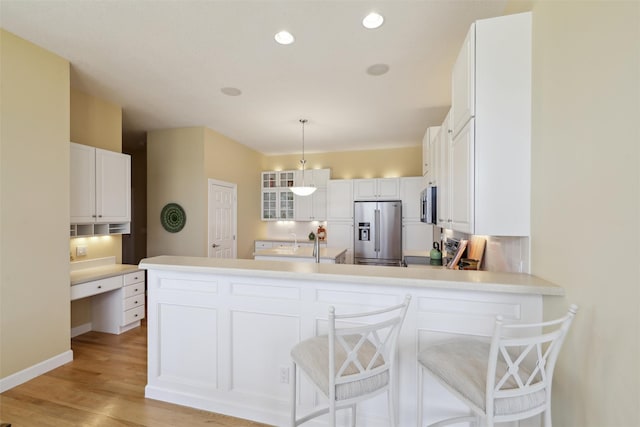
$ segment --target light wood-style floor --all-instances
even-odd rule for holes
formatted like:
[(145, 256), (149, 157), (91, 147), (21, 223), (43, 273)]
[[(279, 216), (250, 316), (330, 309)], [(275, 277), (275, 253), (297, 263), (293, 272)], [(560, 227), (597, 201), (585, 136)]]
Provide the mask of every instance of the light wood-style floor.
[(144, 398), (144, 388), (146, 384), (146, 326), (142, 326), (119, 336), (95, 332), (90, 332), (72, 339), (73, 362), (60, 367), (0, 395), (0, 423), (11, 423), (12, 427), (85, 426), (103, 427), (118, 426), (185, 426), (236, 427), (265, 425), (257, 423)]

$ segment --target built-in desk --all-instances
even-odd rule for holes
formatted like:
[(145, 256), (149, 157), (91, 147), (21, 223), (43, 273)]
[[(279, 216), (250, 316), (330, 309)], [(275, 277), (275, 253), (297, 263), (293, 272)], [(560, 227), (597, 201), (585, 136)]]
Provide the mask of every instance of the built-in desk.
[[(563, 295), (562, 288), (531, 275), (519, 274), (371, 266), (162, 256), (143, 260), (139, 267), (147, 270), (148, 288), (148, 381), (145, 391), (146, 397), (277, 425), (288, 425), (290, 386), (290, 349), (300, 341), (325, 332), (328, 306), (333, 305), (338, 313), (359, 312), (400, 303), (407, 293), (413, 296), (399, 340), (399, 426), (413, 426), (416, 419), (417, 353), (431, 343), (457, 335), (489, 336), (493, 329), (495, 316), (499, 314), (509, 321), (539, 322), (542, 318), (543, 295)], [(451, 409), (466, 409), (434, 381), (428, 381), (425, 390), (428, 422), (450, 414)], [(359, 406), (358, 426), (387, 426), (385, 395), (381, 395)], [(301, 413), (314, 407), (319, 400), (311, 384), (302, 378), (299, 393)]]
[[(70, 284), (70, 301), (91, 297), (91, 325), (82, 329), (117, 334), (122, 333), (136, 327), (140, 326), (140, 320), (145, 317), (145, 272), (139, 269), (137, 265), (115, 264), (115, 257), (109, 257), (71, 263)], [(72, 336), (77, 335), (72, 331)]]

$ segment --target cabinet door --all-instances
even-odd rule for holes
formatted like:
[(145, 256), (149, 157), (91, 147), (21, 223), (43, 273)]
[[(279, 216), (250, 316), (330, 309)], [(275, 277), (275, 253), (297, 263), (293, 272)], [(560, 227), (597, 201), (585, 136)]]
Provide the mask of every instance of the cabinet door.
[(427, 129), (424, 136), (422, 146), (423, 172), (423, 176), (426, 176), (428, 181), (435, 181), (436, 175), (435, 177), (437, 166), (437, 158), (434, 150), (437, 143), (437, 136), (440, 129), (438, 125)]
[(313, 185), (319, 188), (327, 188), (328, 182), (330, 178), (330, 169), (314, 169), (312, 171), (313, 181)]
[(95, 191), (96, 187), (95, 178), (95, 148), (70, 142), (70, 223), (82, 223), (95, 222), (96, 218), (96, 195)]
[(450, 157), (451, 131), (449, 123), (450, 114), (448, 113), (441, 127), (438, 143), (439, 148), (438, 153), (439, 158), (437, 198), (436, 204), (437, 212), (437, 225), (444, 228), (450, 228), (449, 222), (450, 180)]
[(406, 177), (404, 178), (400, 178), (400, 190), (401, 196), (403, 221), (420, 221), (421, 205), (420, 194), (424, 187), (424, 179), (421, 177)]
[(429, 146), (429, 154), (428, 154), (430, 166), (427, 176), (428, 185), (437, 186), (439, 169), (439, 142), (441, 127), (431, 127), (432, 131), (430, 135), (431, 140)]
[(278, 186), (281, 187), (292, 187), (295, 185), (295, 181), (296, 171), (282, 171), (278, 172), (278, 174), (279, 179)]
[(313, 211), (313, 199), (318, 191), (317, 189), (312, 195), (306, 196), (300, 196), (294, 195), (295, 203), (295, 220), (300, 221), (312, 221), (314, 212)]
[(295, 201), (294, 194), (290, 190), (286, 189), (279, 189), (278, 192), (278, 219), (283, 220), (295, 220)]
[(374, 200), (378, 197), (377, 188), (377, 179), (354, 179), (353, 182), (354, 196), (354, 200)]
[(349, 221), (353, 221), (353, 204), (354, 200), (353, 195), (353, 180), (329, 180), (327, 188), (327, 220)]
[(430, 132), (428, 128), (424, 135), (422, 143), (422, 172), (423, 176), (427, 176), (429, 173), (430, 160), (429, 162), (431, 140), (430, 137)]
[(262, 172), (261, 177), (262, 175), (262, 184), (261, 184), (263, 189), (276, 187), (278, 181), (277, 180), (277, 172), (273, 171), (270, 171), (266, 172)]
[(271, 190), (264, 190), (260, 193), (262, 193), (261, 207), (262, 205), (261, 216), (261, 220), (277, 220), (278, 218), (277, 212), (278, 200), (278, 192), (275, 188)]
[(433, 227), (432, 225), (419, 222), (405, 222), (402, 227), (403, 233), (403, 251), (429, 251), (433, 246)]
[(450, 188), (450, 207), (451, 229), (462, 232), (473, 234), (474, 230), (474, 225), (473, 223), (474, 215), (474, 121), (473, 118), (460, 132), (452, 141), (450, 154), (451, 158)]
[(353, 226), (353, 222), (337, 221), (328, 221), (326, 229), (327, 231), (327, 247), (332, 248), (347, 249), (345, 263), (349, 264), (353, 264), (353, 240), (354, 242)]
[(110, 222), (130, 222), (131, 218), (131, 199), (130, 195), (131, 187), (130, 177), (131, 173), (131, 163), (130, 156), (125, 154), (99, 149), (95, 149), (96, 160), (96, 206), (97, 222), (109, 223)]
[(312, 220), (317, 221), (323, 221), (327, 219), (327, 188), (318, 188), (312, 196)]
[(475, 24), (472, 24), (470, 29), (464, 41), (453, 68), (452, 73), (452, 93), (451, 126), (454, 138), (460, 132), (463, 127), (475, 113)]
[(378, 189), (378, 198), (388, 200), (392, 199), (396, 200), (400, 198), (400, 184), (399, 178), (382, 178), (376, 180)]

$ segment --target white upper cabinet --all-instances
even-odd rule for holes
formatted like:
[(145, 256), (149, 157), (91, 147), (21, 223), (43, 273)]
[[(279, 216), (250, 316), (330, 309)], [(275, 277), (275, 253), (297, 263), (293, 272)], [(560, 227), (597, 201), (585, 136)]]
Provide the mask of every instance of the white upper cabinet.
[(450, 145), (450, 183), (450, 228), (462, 232), (474, 234), (474, 219), (473, 186), (474, 182), (473, 178), (474, 168), (474, 128), (472, 119), (458, 134), (452, 141)]
[(354, 200), (398, 200), (400, 197), (399, 178), (378, 178), (376, 179), (357, 179), (353, 180)]
[(466, 36), (453, 68), (452, 73), (452, 93), (451, 124), (454, 137), (475, 114), (475, 67), (476, 43), (475, 39), (476, 33), (476, 29), (475, 24), (472, 24)]
[(434, 185), (437, 180), (438, 159), (437, 142), (437, 137), (440, 127), (438, 126), (427, 128), (427, 129), (423, 138), (422, 149), (422, 157), (423, 163), (422, 168), (423, 176), (425, 176), (429, 184), (430, 185)]
[(70, 223), (74, 224), (91, 223), (125, 223), (131, 221), (131, 161), (129, 155), (108, 151), (74, 143), (70, 143)]
[(425, 186), (423, 177), (404, 177), (400, 179), (400, 189), (402, 205), (402, 213), (403, 221), (420, 221), (421, 205), (420, 195)]
[(294, 196), (288, 188), (294, 186), (296, 171), (291, 170), (285, 171), (266, 171), (261, 173), (261, 220), (293, 220), (295, 216), (295, 203)]
[(354, 200), (353, 195), (353, 180), (341, 180), (329, 180), (327, 187), (327, 219), (331, 221), (344, 221), (351, 222), (353, 219), (353, 204)]
[(449, 125), (450, 117), (450, 111), (445, 118), (438, 134), (438, 151), (439, 165), (438, 170), (436, 203), (437, 211), (437, 225), (444, 228), (451, 228), (449, 224), (449, 208), (450, 176), (449, 154), (450, 150), (450, 137), (452, 132)]
[[(455, 64), (452, 79), (452, 106), (450, 120), (451, 135), (449, 159), (450, 173), (448, 228), (473, 234), (500, 236), (526, 236), (530, 235), (531, 128), (531, 12), (476, 21), (471, 28)], [(465, 170), (464, 161), (469, 163)]]
[[(316, 187), (317, 189), (311, 196), (295, 196), (295, 219), (299, 221), (323, 221), (327, 219), (327, 186), (330, 176), (330, 169), (315, 169), (311, 170), (305, 170), (304, 177), (304, 185)], [(296, 171), (296, 185), (302, 185), (302, 170)]]

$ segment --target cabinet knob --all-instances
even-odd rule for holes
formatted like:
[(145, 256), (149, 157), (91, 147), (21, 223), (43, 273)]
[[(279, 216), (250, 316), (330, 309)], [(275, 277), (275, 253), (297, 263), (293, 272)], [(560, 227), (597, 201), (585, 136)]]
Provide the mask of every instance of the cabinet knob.
[(134, 317), (138, 317), (138, 314), (135, 314)]
[(137, 292), (139, 290), (136, 288), (135, 287), (134, 292)]
[(137, 304), (138, 303), (137, 299), (135, 302), (134, 300), (134, 304)]
[(98, 285), (98, 289), (101, 289), (103, 287), (100, 285)]

